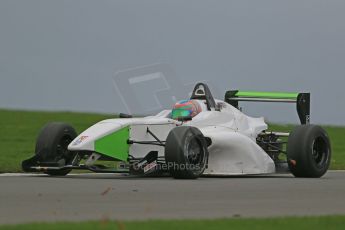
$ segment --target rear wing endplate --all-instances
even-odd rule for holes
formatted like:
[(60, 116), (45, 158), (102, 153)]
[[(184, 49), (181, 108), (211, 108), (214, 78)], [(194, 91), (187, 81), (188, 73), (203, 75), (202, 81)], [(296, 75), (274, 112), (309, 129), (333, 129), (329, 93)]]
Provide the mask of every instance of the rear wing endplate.
[(254, 102), (269, 102), (292, 103), (296, 103), (297, 111), (301, 124), (310, 124), (310, 93), (292, 93), (270, 92), (261, 92), (247, 91), (231, 90), (226, 92), (224, 101), (239, 109), (239, 101)]

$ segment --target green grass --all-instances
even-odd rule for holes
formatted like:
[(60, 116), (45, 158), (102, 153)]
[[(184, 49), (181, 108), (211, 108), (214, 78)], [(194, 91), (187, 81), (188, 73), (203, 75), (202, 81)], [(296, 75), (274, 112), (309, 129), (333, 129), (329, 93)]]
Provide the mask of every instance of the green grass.
[[(47, 123), (53, 121), (61, 121), (69, 123), (72, 125), (80, 132), (84, 130), (94, 123), (104, 119), (116, 117), (109, 115), (78, 113), (62, 112), (36, 112), (22, 111), (0, 110), (0, 172), (21, 172), (21, 161), (32, 156), (35, 148), (35, 140), (42, 126)], [(333, 150), (333, 155), (331, 167), (333, 169), (345, 169), (345, 146), (343, 142), (345, 139), (345, 127), (325, 127), (329, 134), (331, 139)], [(289, 125), (271, 125), (271, 130), (282, 131), (290, 131), (293, 126)]]
[(35, 147), (35, 140), (41, 128), (48, 122), (57, 121), (67, 122), (75, 127), (78, 133), (84, 130), (93, 124), (104, 119), (110, 118), (115, 116), (95, 114), (89, 114), (65, 112), (34, 112), (22, 111), (0, 110), (0, 172), (21, 172), (21, 161), (33, 155)]
[(325, 229), (329, 230), (344, 229), (345, 223), (345, 216), (326, 216), (322, 217), (298, 217), (280, 218), (258, 219), (244, 219), (240, 218), (236, 219), (204, 220), (168, 220), (160, 221), (158, 220), (150, 221), (130, 222), (110, 221), (105, 220), (96, 222), (66, 223), (59, 223), (29, 224), (10, 226), (0, 226), (0, 230), (34, 230), (38, 229), (53, 230), (70, 229), (79, 230), (129, 230), (133, 229), (148, 230), (156, 229), (173, 230), (181, 229), (216, 230), (228, 229), (245, 230), (269, 230), (277, 229), (281, 230), (302, 229), (322, 230)]

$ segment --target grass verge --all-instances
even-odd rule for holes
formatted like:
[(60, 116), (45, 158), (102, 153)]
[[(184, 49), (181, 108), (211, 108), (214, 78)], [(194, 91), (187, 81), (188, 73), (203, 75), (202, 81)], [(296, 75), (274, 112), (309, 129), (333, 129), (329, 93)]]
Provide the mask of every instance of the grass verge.
[[(93, 124), (101, 120), (114, 117), (116, 116), (97, 114), (63, 112), (36, 112), (22, 111), (0, 110), (0, 172), (21, 172), (21, 164), (22, 160), (26, 159), (33, 155), (35, 147), (35, 140), (40, 130), (46, 123), (54, 121), (60, 121), (69, 123), (72, 125), (80, 132), (84, 130)], [(325, 127), (329, 134), (332, 142), (333, 154), (331, 165), (331, 169), (345, 169), (345, 145), (342, 143), (345, 138), (345, 127), (335, 127), (327, 126)], [(289, 131), (294, 127), (291, 125), (270, 125), (271, 130), (282, 131)]]
[(178, 229), (219, 230), (225, 229), (248, 230), (259, 229), (266, 230), (277, 229), (281, 230), (302, 229), (322, 230), (324, 229), (333, 230), (344, 229), (345, 223), (345, 216), (324, 216), (322, 217), (297, 217), (279, 218), (257, 219), (249, 219), (245, 218), (233, 219), (205, 220), (161, 220), (145, 221), (131, 222), (109, 221), (88, 222), (74, 223), (46, 223), (28, 224), (9, 226), (0, 226), (0, 230), (34, 230), (38, 229), (53, 230), (73, 229), (76, 230), (116, 230), (114, 229), (122, 230), (141, 229), (139, 230), (156, 229), (174, 230)]
[(0, 150), (0, 172), (21, 172), (21, 163), (23, 160), (33, 156), (35, 148), (35, 141), (40, 130), (46, 123), (56, 121), (66, 122), (72, 125), (77, 131), (79, 133), (95, 123), (104, 119), (110, 118), (115, 116), (95, 114), (74, 113), (68, 112), (36, 112), (22, 111), (0, 110), (0, 141), (1, 145)]

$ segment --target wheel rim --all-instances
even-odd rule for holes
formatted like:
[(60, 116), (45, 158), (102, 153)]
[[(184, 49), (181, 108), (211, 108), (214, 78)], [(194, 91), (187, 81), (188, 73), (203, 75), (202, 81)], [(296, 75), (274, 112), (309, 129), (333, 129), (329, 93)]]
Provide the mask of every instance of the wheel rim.
[(318, 168), (323, 168), (326, 164), (328, 160), (329, 156), (329, 149), (326, 141), (323, 137), (319, 137), (315, 139), (312, 146), (312, 158)]
[(66, 159), (67, 162), (68, 154), (68, 145), (71, 143), (72, 139), (69, 135), (64, 135), (57, 144), (56, 153), (56, 155), (55, 160), (57, 161), (62, 159)]
[(204, 150), (200, 141), (200, 140), (194, 137), (187, 143), (186, 147), (186, 151), (188, 162), (189, 164), (198, 165), (202, 164), (204, 156)]

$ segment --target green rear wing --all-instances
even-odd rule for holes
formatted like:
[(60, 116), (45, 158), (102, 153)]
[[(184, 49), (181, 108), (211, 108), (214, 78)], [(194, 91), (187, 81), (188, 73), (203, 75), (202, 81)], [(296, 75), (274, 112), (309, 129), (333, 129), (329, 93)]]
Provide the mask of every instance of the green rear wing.
[(301, 124), (310, 124), (310, 93), (293, 93), (271, 92), (261, 92), (247, 91), (231, 90), (226, 92), (225, 97), (225, 101), (238, 109), (239, 109), (239, 101), (254, 102), (269, 102), (292, 103), (296, 103), (297, 111)]

